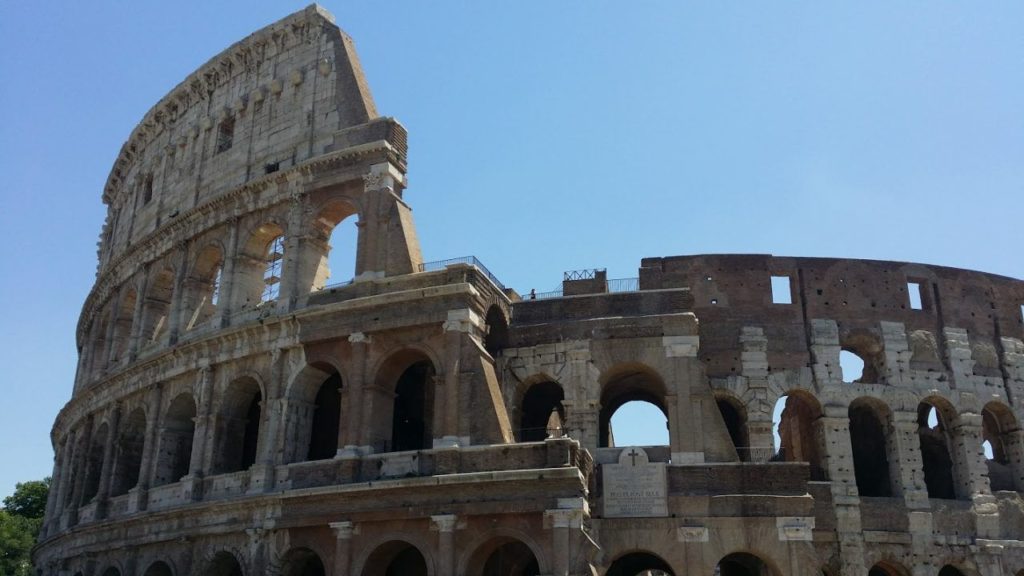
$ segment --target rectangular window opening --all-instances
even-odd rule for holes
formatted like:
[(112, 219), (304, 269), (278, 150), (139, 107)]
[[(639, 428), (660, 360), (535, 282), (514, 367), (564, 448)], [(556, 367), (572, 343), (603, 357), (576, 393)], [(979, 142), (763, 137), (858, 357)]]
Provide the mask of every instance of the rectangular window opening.
[(151, 202), (153, 194), (153, 177), (154, 176), (150, 175), (146, 177), (144, 184), (144, 188), (143, 205), (147, 205)]
[(923, 304), (921, 288), (921, 284), (918, 282), (907, 282), (907, 289), (909, 297), (911, 310), (923, 310)]
[(771, 276), (772, 304), (793, 304), (791, 281), (790, 276)]
[(216, 148), (216, 153), (221, 153), (231, 148), (233, 142), (234, 122), (234, 118), (228, 118), (219, 124)]

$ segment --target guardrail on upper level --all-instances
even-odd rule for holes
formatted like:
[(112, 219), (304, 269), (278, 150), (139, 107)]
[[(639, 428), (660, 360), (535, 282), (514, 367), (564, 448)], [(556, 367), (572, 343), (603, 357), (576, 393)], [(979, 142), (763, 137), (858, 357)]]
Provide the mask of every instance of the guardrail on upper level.
[(467, 264), (475, 267), (487, 276), (500, 290), (505, 291), (506, 287), (479, 259), (474, 256), (464, 256), (450, 259), (421, 263), (418, 268), (419, 272), (425, 272), (442, 270), (451, 265), (458, 264)]
[[(640, 291), (639, 280), (638, 276), (631, 278), (623, 278), (607, 280), (605, 293), (612, 293), (635, 292)], [(543, 292), (537, 292), (533, 290), (523, 292), (522, 300), (543, 300), (555, 298), (561, 298), (565, 296), (564, 292), (561, 288), (556, 290)]]

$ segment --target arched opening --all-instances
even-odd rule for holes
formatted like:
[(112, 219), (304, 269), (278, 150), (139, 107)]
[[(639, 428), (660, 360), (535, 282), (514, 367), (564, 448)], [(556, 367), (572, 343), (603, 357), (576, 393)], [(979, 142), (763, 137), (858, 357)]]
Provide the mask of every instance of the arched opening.
[(540, 572), (538, 561), (530, 547), (518, 540), (506, 537), (491, 540), (477, 549), (472, 556), (468, 565), (467, 574), (474, 576), (538, 576)]
[(762, 559), (755, 555), (743, 552), (736, 552), (728, 555), (721, 559), (716, 568), (716, 575), (721, 576), (774, 576), (775, 573)]
[(391, 541), (377, 547), (369, 556), (362, 571), (362, 576), (427, 576), (428, 572), (425, 558), (417, 548), (405, 541)]
[(308, 548), (297, 548), (289, 551), (282, 559), (281, 576), (326, 576), (326, 571), (323, 562), (317, 554)]
[(121, 574), (120, 570), (113, 566), (107, 568), (102, 572), (102, 576), (120, 576)]
[(341, 409), (342, 380), (340, 374), (334, 370), (321, 384), (315, 396), (310, 437), (307, 454), (307, 460), (317, 460), (333, 458), (337, 454)]
[[(599, 447), (626, 446), (630, 442), (637, 442), (632, 445), (668, 445), (668, 414), (665, 402), (665, 386), (659, 376), (652, 370), (645, 366), (637, 365), (623, 365), (610, 370), (604, 380), (601, 397), (601, 408), (599, 416)], [(640, 421), (629, 419), (620, 423), (620, 429), (613, 429), (613, 418), (624, 405), (632, 402), (640, 402), (650, 404), (660, 412), (660, 417), (655, 414), (654, 420)], [(653, 410), (648, 409), (646, 414), (654, 414)], [(634, 409), (627, 409), (627, 414)], [(619, 438), (615, 439), (617, 430)]]
[(427, 360), (420, 360), (411, 364), (400, 376), (395, 386), (392, 418), (391, 451), (417, 450), (432, 447), (432, 429), (435, 373), (433, 365)]
[(169, 328), (169, 313), (173, 297), (174, 279), (174, 270), (166, 266), (151, 278), (143, 304), (142, 342), (146, 343), (159, 341)]
[(222, 551), (215, 554), (202, 573), (203, 576), (244, 576), (241, 566), (235, 556), (230, 553)]
[(528, 388), (522, 399), (520, 411), (519, 441), (526, 442), (542, 441), (553, 434), (561, 435), (565, 416), (565, 409), (563, 405), (564, 391), (558, 383), (551, 381), (545, 381), (534, 384)]
[(606, 576), (671, 576), (675, 574), (667, 562), (655, 554), (644, 552), (633, 552), (621, 556), (614, 561), (606, 572)]
[(947, 422), (951, 415), (951, 411), (941, 410), (932, 400), (925, 400), (918, 405), (918, 432), (923, 470), (929, 498), (948, 499), (956, 499), (956, 486), (954, 480), (954, 463), (950, 449), (951, 444)]
[(872, 566), (869, 570), (868, 576), (910, 576), (910, 572), (905, 568), (898, 564), (887, 561), (880, 561)]
[(183, 302), (184, 308), (189, 315), (185, 329), (189, 330), (207, 323), (215, 314), (219, 300), (220, 286), (223, 262), (223, 255), (221, 249), (215, 245), (209, 245), (200, 252), (186, 281), (185, 297)]
[(843, 375), (842, 380), (846, 383), (860, 383), (863, 379), (866, 363), (862, 358), (853, 352), (848, 350), (840, 350), (840, 365)]
[(944, 565), (938, 573), (938, 576), (966, 576), (964, 572), (952, 565)]
[(111, 359), (115, 362), (122, 360), (126, 356), (131, 338), (134, 316), (137, 299), (137, 291), (133, 288), (128, 288), (122, 297), (117, 310), (114, 320), (115, 324), (113, 334)]
[(667, 417), (660, 407), (652, 403), (641, 400), (633, 400), (623, 404), (612, 414), (608, 429), (608, 446), (666, 446), (670, 443)]
[(890, 418), (888, 407), (879, 401), (867, 398), (860, 398), (851, 403), (848, 411), (850, 435), (855, 475), (859, 495), (869, 497), (889, 497), (893, 495), (890, 469), (889, 454), (890, 450), (888, 432)]
[(508, 323), (503, 313), (497, 305), (489, 307), (485, 320), (487, 333), (484, 338), (484, 346), (486, 351), (493, 357), (497, 357), (499, 351), (508, 345)]
[(242, 378), (231, 383), (226, 391), (218, 424), (219, 439), (217, 454), (215, 458), (215, 473), (235, 472), (247, 469), (255, 462), (257, 451), (262, 412), (262, 393), (259, 385), (253, 378)]
[[(87, 461), (87, 455), (86, 451), (89, 439), (79, 430), (75, 430), (76, 437), (72, 451), (72, 460), (70, 468), (68, 472), (68, 477), (73, 479), (82, 473)], [(79, 502), (73, 502), (74, 490), (69, 489), (65, 491), (63, 507), (66, 508), (79, 505)]]
[(195, 427), (196, 405), (190, 393), (181, 393), (171, 401), (164, 418), (164, 425), (160, 433), (160, 447), (153, 485), (158, 486), (178, 481), (189, 473)]
[(731, 396), (716, 395), (716, 404), (740, 461), (751, 461), (752, 452), (749, 447), (749, 442), (746, 423), (746, 411), (739, 401)]
[(349, 218), (357, 212), (353, 206), (343, 201), (334, 201), (325, 205), (314, 222), (314, 240), (310, 242), (315, 269), (310, 287), (311, 292), (320, 290), (327, 286), (342, 284), (353, 278), (355, 274), (357, 257), (358, 231), (355, 218)]
[(146, 570), (143, 576), (173, 576), (173, 573), (169, 565), (162, 561), (158, 561), (151, 564)]
[(823, 449), (822, 427), (819, 420), (823, 414), (820, 404), (813, 396), (800, 390), (779, 398), (773, 413), (774, 427), (776, 431), (776, 441), (779, 448), (777, 459), (789, 462), (807, 462), (810, 467), (810, 479), (814, 481), (828, 480), (822, 455)]
[(122, 419), (120, 426), (121, 430), (118, 436), (116, 461), (111, 488), (111, 495), (116, 496), (125, 494), (139, 483), (142, 459), (145, 446), (145, 438), (147, 418), (144, 410), (140, 407), (133, 410), (127, 417)]
[(279, 294), (284, 254), (284, 230), (275, 223), (264, 223), (256, 228), (244, 245), (239, 256), (235, 260), (235, 269), (232, 292), (232, 309), (242, 309), (255, 306), (262, 303), (276, 300)]
[[(1024, 477), (1020, 470), (1022, 465), (1020, 459), (1023, 453), (1018, 423), (1011, 410), (1004, 404), (997, 402), (989, 402), (982, 411), (983, 439), (988, 445), (986, 452), (986, 462), (992, 491), (1024, 491), (1024, 487), (1021, 483)], [(1015, 453), (1018, 458), (1012, 458)]]
[(85, 472), (85, 478), (83, 483), (82, 502), (86, 503), (90, 501), (97, 495), (100, 484), (105, 448), (110, 427), (104, 422), (93, 434), (87, 458)]

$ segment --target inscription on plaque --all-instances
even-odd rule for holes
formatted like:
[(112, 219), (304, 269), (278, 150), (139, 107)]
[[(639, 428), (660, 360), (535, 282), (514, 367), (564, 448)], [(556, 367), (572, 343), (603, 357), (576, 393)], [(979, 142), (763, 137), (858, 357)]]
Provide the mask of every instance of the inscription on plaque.
[(607, 464), (602, 467), (603, 491), (603, 511), (605, 517), (668, 517), (666, 467), (666, 463), (651, 463), (644, 449), (630, 447), (621, 451), (617, 464)]

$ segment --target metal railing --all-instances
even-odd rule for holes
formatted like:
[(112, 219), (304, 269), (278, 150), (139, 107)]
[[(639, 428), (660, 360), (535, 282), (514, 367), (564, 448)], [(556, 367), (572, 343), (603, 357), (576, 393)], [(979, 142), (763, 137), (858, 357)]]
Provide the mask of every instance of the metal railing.
[(586, 269), (570, 271), (565, 271), (563, 274), (563, 280), (566, 281), (589, 280), (595, 279), (598, 272), (604, 272), (607, 270), (603, 268), (596, 268), (594, 269)]
[(475, 267), (485, 274), (488, 279), (497, 286), (500, 290), (505, 291), (506, 287), (479, 259), (474, 256), (466, 256), (444, 260), (422, 263), (418, 267), (419, 272), (425, 272), (442, 270), (451, 265), (458, 264), (467, 264)]
[(629, 278), (612, 279), (607, 281), (608, 293), (629, 292), (639, 291), (639, 277), (635, 277)]

